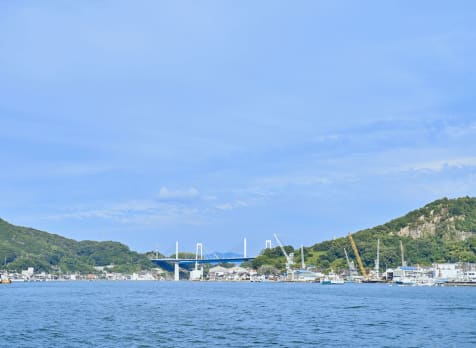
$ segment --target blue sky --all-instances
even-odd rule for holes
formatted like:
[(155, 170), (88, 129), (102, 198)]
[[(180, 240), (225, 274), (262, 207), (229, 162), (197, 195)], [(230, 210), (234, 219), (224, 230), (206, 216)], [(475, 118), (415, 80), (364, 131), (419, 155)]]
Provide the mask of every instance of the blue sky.
[(193, 250), (195, 242), (203, 242), (205, 251), (239, 251), (243, 237), (247, 237), (250, 253), (257, 253), (276, 232), (285, 244), (308, 245), (385, 222), (440, 197), (476, 196), (476, 4), (472, 1), (242, 1), (45, 1), (3, 1), (0, 6), (0, 217), (15, 224), (29, 226), (81, 240), (118, 240), (139, 251), (158, 249), (171, 254), (178, 239), (184, 249)]

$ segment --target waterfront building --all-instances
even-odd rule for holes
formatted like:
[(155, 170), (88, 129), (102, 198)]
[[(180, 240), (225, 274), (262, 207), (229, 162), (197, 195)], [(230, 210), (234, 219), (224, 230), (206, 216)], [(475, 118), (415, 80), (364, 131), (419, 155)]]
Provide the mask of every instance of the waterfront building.
[(315, 272), (308, 270), (303, 269), (299, 269), (294, 271), (294, 280), (297, 281), (308, 282), (315, 281), (319, 279), (324, 277), (324, 275), (323, 274), (319, 272)]
[(208, 274), (208, 279), (213, 281), (224, 280), (231, 281), (250, 280), (250, 273), (251, 271), (245, 268), (240, 267), (236, 266), (235, 267), (227, 268), (220, 266), (211, 267)]
[(398, 284), (404, 284), (408, 285), (413, 284), (420, 284), (429, 283), (433, 282), (434, 274), (433, 268), (429, 267), (400, 266), (393, 270), (391, 275), (387, 274), (388, 279), (390, 278), (394, 282)]
[(435, 278), (443, 280), (452, 282), (459, 281), (463, 281), (476, 282), (476, 264), (470, 263), (433, 263), (434, 275)]

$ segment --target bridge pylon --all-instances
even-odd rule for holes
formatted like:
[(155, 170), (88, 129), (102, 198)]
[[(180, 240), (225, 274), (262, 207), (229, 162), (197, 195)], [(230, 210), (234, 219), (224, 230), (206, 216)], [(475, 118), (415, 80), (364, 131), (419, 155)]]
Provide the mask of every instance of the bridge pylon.
[[(176, 262), (174, 264), (174, 281), (179, 281), (179, 264), (180, 263)], [(176, 241), (176, 260), (178, 260), (178, 249), (179, 251), (178, 241)]]

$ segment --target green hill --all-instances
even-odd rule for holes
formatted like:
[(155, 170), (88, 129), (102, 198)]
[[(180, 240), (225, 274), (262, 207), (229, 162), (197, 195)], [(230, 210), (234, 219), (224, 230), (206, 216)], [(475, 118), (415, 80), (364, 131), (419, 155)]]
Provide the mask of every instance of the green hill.
[[(394, 267), (401, 264), (400, 241), (402, 241), (405, 252), (405, 258), (408, 264), (428, 265), (434, 262), (476, 262), (476, 198), (465, 197), (456, 199), (450, 199), (444, 198), (433, 202), (402, 217), (392, 220), (385, 224), (353, 233), (353, 236), (365, 267), (372, 268), (376, 257), (377, 239), (380, 239), (380, 267)], [(353, 252), (348, 238), (345, 236), (334, 240), (318, 243), (310, 247), (304, 248), (305, 260), (307, 265), (315, 265), (318, 269), (325, 270), (331, 269), (340, 270), (347, 267), (344, 251), (344, 247), (351, 258), (355, 260), (355, 256)], [(264, 265), (271, 265), (279, 269), (284, 269), (284, 258), (278, 247), (270, 250), (266, 250), (251, 264), (257, 268)], [(300, 250), (294, 250), (297, 261), (300, 256)], [(287, 246), (287, 252), (292, 251), (292, 247)]]
[[(380, 264), (382, 268), (400, 266), (400, 240), (403, 243), (408, 264), (428, 265), (434, 262), (476, 262), (476, 198), (465, 197), (456, 199), (440, 199), (380, 226), (356, 232), (353, 236), (365, 267), (370, 268), (374, 266), (377, 239), (380, 239)], [(0, 219), (0, 262), (6, 261), (6, 267), (11, 270), (21, 270), (31, 266), (40, 271), (83, 272), (93, 272), (95, 266), (114, 265), (113, 271), (130, 272), (151, 268), (151, 263), (147, 256), (131, 251), (126, 245), (116, 242), (77, 241), (53, 234), (29, 228), (16, 226)], [(351, 258), (356, 260), (347, 235), (334, 240), (323, 242), (304, 248), (306, 265), (313, 265), (322, 270), (332, 269), (336, 271), (346, 268), (344, 247)], [(263, 251), (250, 265), (255, 268), (264, 267), (284, 270), (284, 257), (279, 247)], [(285, 246), (287, 253), (294, 252), (296, 261), (300, 258), (300, 250), (295, 250), (290, 246)]]
[(6, 269), (19, 271), (33, 266), (38, 271), (84, 272), (93, 272), (95, 266), (101, 266), (114, 265), (112, 271), (129, 272), (150, 268), (151, 264), (147, 257), (132, 251), (125, 245), (117, 242), (107, 241), (103, 242), (89, 241), (77, 241), (54, 234), (44, 232), (30, 228), (15, 226), (5, 221), (0, 218), (0, 263), (6, 262)]

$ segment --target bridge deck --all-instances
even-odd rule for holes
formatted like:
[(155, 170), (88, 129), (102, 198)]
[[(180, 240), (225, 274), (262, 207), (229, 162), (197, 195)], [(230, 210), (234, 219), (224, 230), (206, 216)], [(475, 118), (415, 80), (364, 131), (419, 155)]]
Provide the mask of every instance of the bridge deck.
[(157, 264), (164, 263), (169, 263), (190, 264), (196, 264), (194, 263), (203, 264), (208, 263), (212, 264), (225, 263), (240, 263), (248, 261), (255, 259), (255, 257), (239, 257), (237, 258), (220, 258), (198, 259), (180, 259), (170, 258), (152, 259), (151, 261)]

